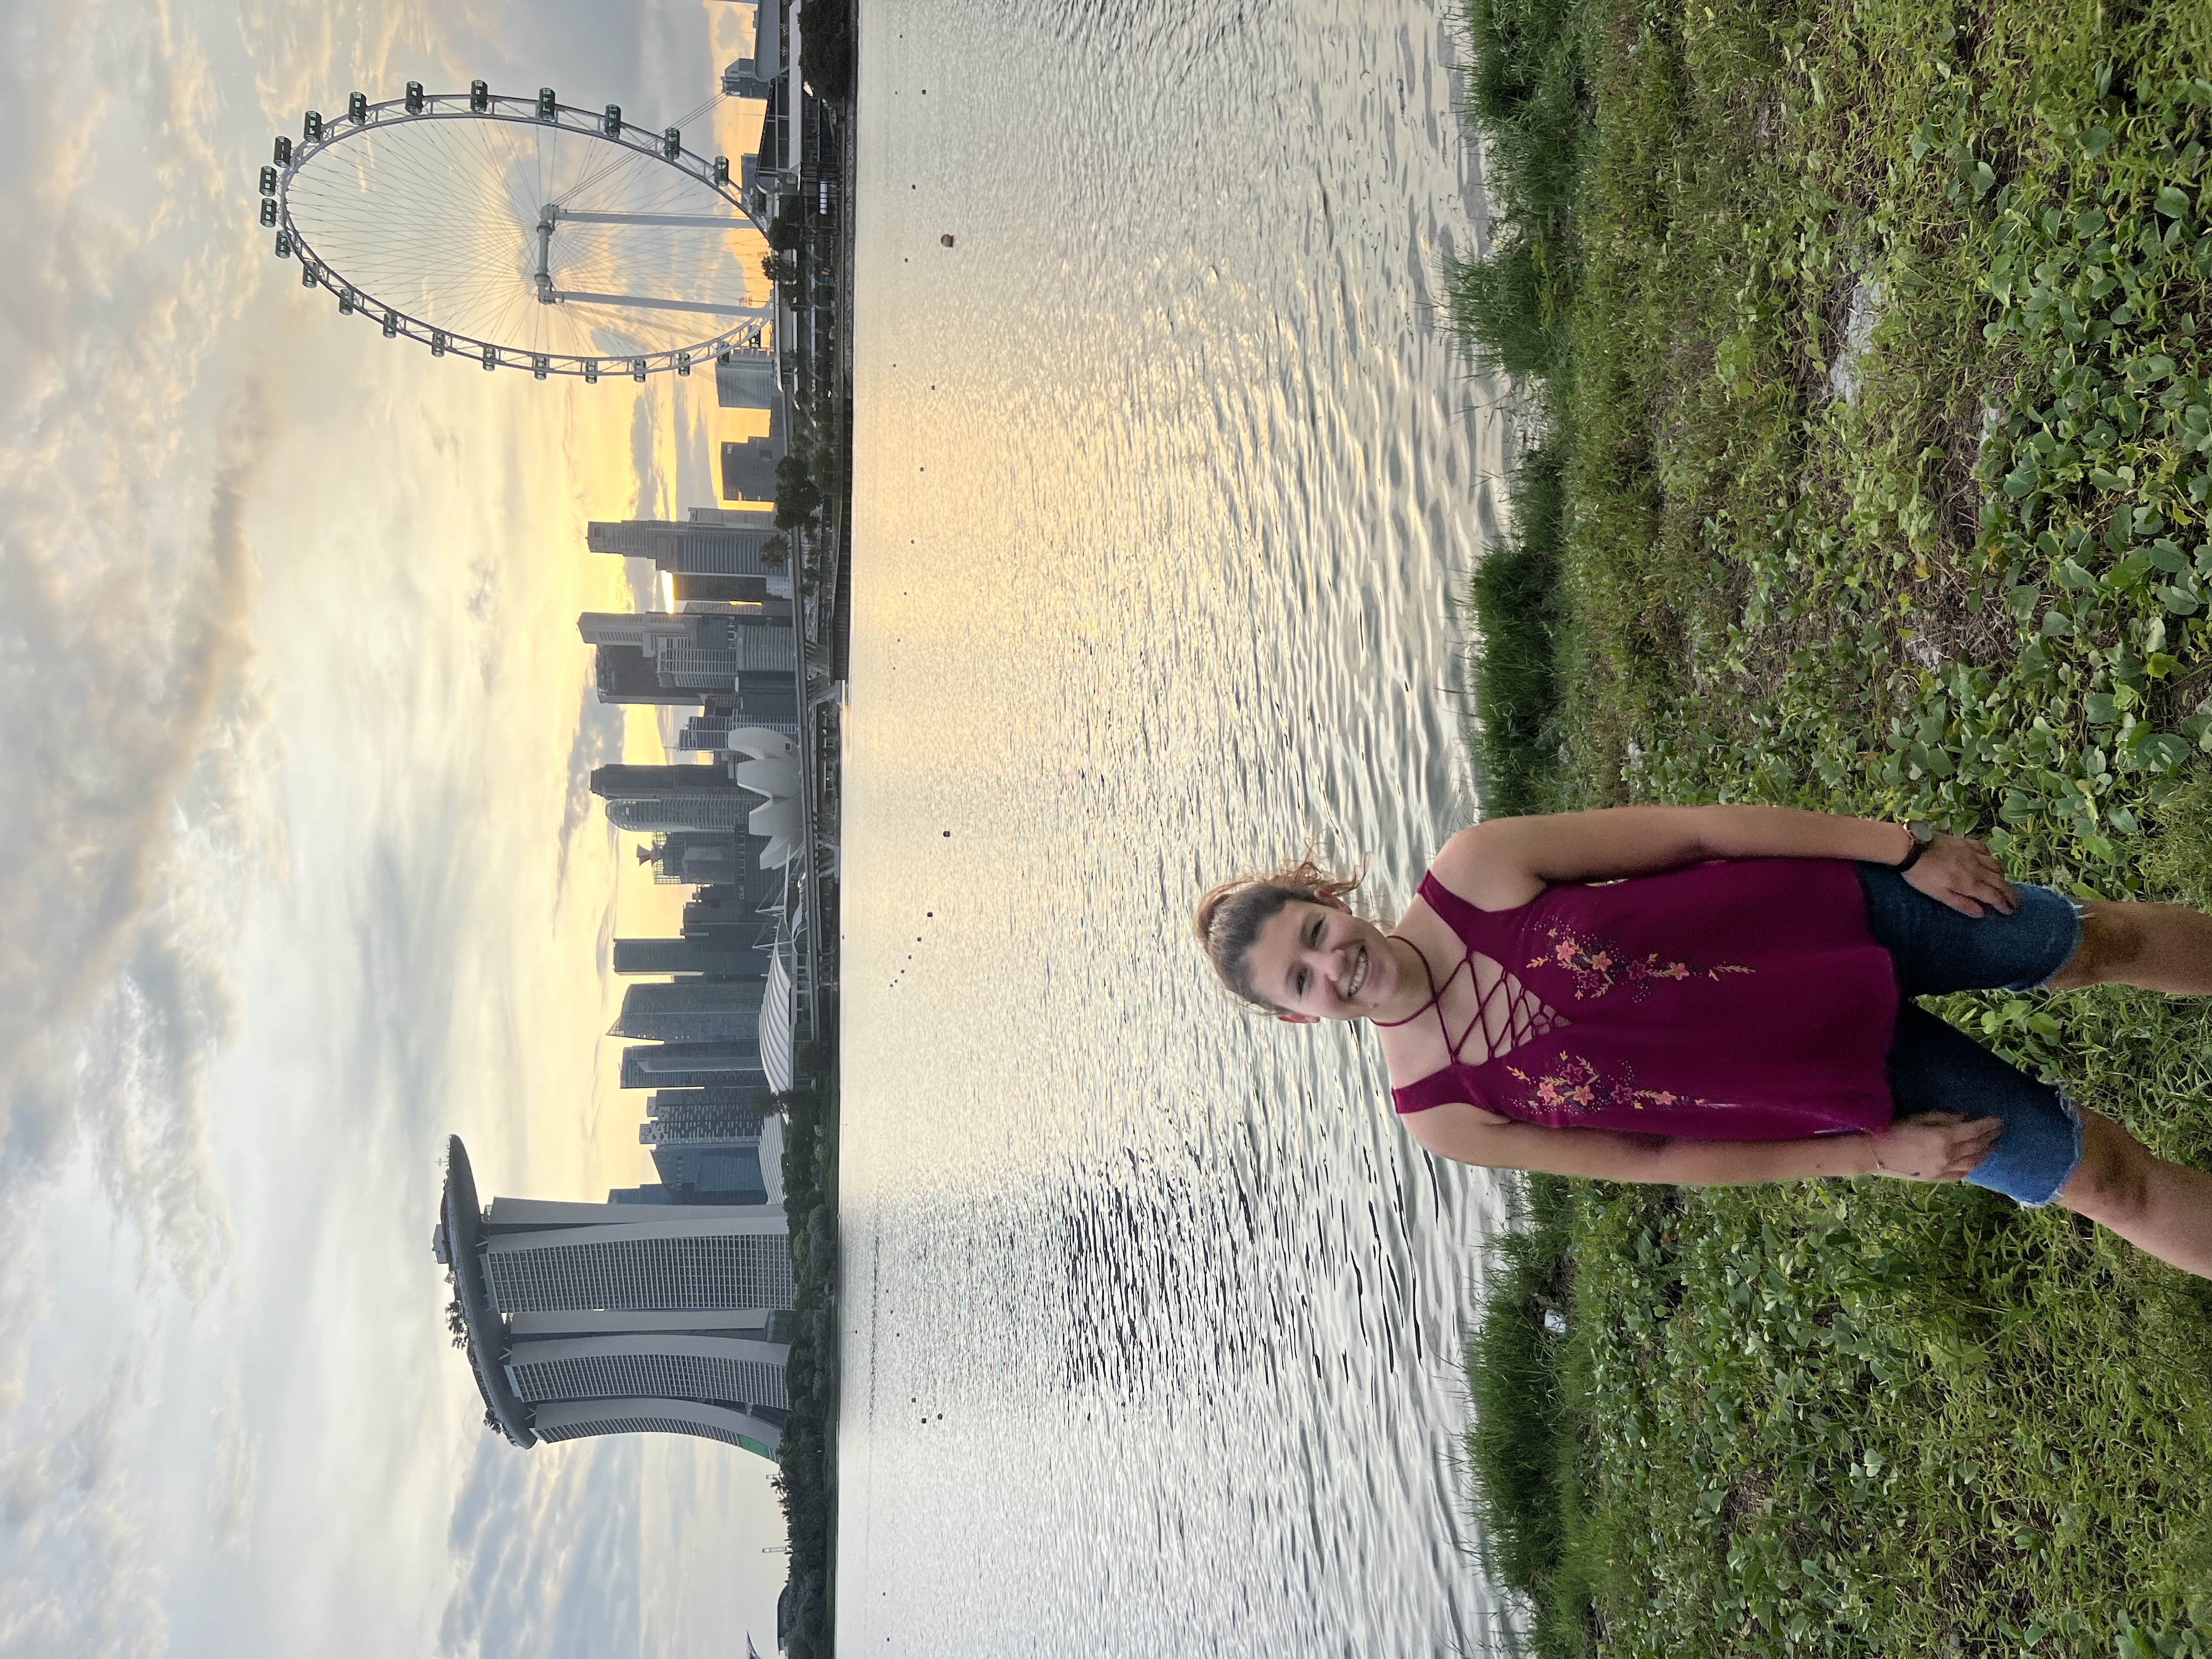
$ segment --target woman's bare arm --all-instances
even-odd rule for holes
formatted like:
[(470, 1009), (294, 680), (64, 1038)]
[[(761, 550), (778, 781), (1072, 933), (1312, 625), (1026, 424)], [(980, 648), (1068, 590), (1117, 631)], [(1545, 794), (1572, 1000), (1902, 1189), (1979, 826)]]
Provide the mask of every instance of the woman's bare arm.
[(1474, 1165), (1632, 1182), (1717, 1186), (1880, 1173), (1912, 1180), (1958, 1180), (1983, 1158), (2003, 1128), (2001, 1119), (1966, 1121), (1955, 1114), (1932, 1114), (1894, 1127), (1881, 1135), (1833, 1135), (1781, 1141), (1705, 1140), (1593, 1129), (1559, 1129), (1498, 1121), (1494, 1115), (1467, 1105), (1446, 1103), (1402, 1118), (1413, 1137), (1431, 1152)]
[[(1454, 836), (1435, 861), (1436, 872), (1447, 885), (1485, 908), (1507, 908), (1526, 902), (1555, 882), (1601, 880), (1654, 873), (1717, 860), (1768, 858), (1830, 858), (1896, 864), (1910, 852), (1913, 838), (1901, 824), (1780, 807), (1749, 805), (1644, 805), (1486, 821)], [(1985, 904), (2009, 911), (2017, 903), (2000, 866), (1978, 842), (1942, 836), (1906, 877), (1916, 887), (1968, 915), (1979, 915)]]
[(1642, 805), (1486, 821), (1454, 836), (1435, 861), (1437, 873), (1450, 886), (1486, 908), (1511, 908), (1554, 883), (1605, 879), (1659, 872), (1716, 860), (1765, 857), (1832, 857), (1895, 863), (1910, 851), (1911, 835), (1900, 825), (1779, 807)]

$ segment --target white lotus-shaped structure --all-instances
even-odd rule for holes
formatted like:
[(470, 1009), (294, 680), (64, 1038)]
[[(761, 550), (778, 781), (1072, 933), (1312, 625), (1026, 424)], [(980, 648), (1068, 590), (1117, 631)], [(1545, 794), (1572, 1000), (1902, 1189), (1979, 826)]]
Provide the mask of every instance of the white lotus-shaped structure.
[(781, 868), (799, 855), (805, 836), (804, 808), (799, 798), (803, 786), (796, 745), (789, 738), (763, 727), (742, 727), (731, 731), (725, 740), (727, 751), (749, 757), (734, 764), (732, 776), (741, 787), (764, 797), (763, 804), (751, 811), (746, 826), (750, 835), (768, 838), (760, 857), (761, 868)]
[(795, 758), (759, 758), (739, 762), (733, 769), (734, 779), (743, 787), (773, 799), (797, 797), (801, 787), (799, 769)]
[(734, 728), (726, 734), (725, 748), (731, 752), (740, 753), (757, 759), (797, 758), (797, 746), (791, 738), (763, 727)]

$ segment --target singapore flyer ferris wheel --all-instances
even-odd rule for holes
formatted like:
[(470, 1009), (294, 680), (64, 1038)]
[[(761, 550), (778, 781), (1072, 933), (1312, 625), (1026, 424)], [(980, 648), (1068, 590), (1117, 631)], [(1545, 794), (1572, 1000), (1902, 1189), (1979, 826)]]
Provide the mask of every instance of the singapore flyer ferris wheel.
[(731, 349), (761, 344), (772, 310), (748, 295), (762, 231), (724, 157), (707, 160), (684, 149), (678, 127), (655, 132), (627, 122), (617, 105), (596, 112), (561, 104), (549, 88), (532, 98), (496, 96), (480, 80), (465, 94), (430, 94), (410, 81), (403, 99), (373, 104), (356, 91), (342, 118), (307, 112), (299, 140), (276, 139), (274, 165), (261, 169), (261, 224), (276, 230), (275, 252), (299, 259), (303, 285), (328, 289), (340, 310), (442, 356), (585, 380), (689, 371)]

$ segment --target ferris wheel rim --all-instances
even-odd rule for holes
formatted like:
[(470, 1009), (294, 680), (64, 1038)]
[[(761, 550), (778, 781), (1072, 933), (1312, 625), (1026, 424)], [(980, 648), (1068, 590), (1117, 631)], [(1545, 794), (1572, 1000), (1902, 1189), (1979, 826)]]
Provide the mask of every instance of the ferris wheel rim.
[(405, 97), (370, 103), (336, 118), (320, 118), (320, 137), (295, 140), (278, 173), (276, 193), (279, 253), (296, 253), (304, 273), (339, 301), (340, 316), (356, 315), (379, 325), (386, 338), (406, 338), (429, 349), (433, 356), (458, 356), (481, 362), (484, 368), (527, 368), (539, 380), (558, 375), (596, 381), (604, 374), (641, 380), (657, 372), (688, 375), (695, 363), (716, 362), (732, 349), (757, 349), (765, 326), (758, 319), (743, 319), (722, 333), (679, 346), (621, 355), (543, 352), (507, 345), (460, 331), (438, 327), (374, 295), (361, 285), (346, 279), (319, 252), (292, 217), (291, 185), (308, 162), (348, 140), (386, 128), (436, 121), (489, 121), (558, 131), (623, 149), (677, 171), (729, 204), (749, 226), (766, 233), (739, 191), (717, 175), (708, 159), (669, 140), (624, 118), (617, 132), (607, 131), (605, 112), (552, 100), (485, 92), (481, 106), (474, 92), (422, 94), (418, 109)]

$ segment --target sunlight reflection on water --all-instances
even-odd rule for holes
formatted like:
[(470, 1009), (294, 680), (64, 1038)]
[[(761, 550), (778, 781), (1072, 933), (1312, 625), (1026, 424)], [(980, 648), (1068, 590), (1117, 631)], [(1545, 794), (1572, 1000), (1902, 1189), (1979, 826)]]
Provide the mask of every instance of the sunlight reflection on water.
[(1505, 438), (1496, 392), (1450, 352), (1437, 313), (1440, 261), (1476, 244), (1480, 187), (1454, 116), (1449, 33), (1429, 6), (1342, 0), (1211, 7), (894, 0), (866, 9), (860, 100), (854, 638), (845, 854), (844, 1358), (838, 1625), (847, 1654), (1482, 1653), (1496, 1638), (1493, 1602), (1473, 1560), (1455, 1438), (1465, 1420), (1455, 1346), (1497, 1200), (1487, 1179), (1431, 1164), (1394, 1125), (1372, 1042), (1241, 1018), (1213, 988), (1184, 918), (1201, 886), (1315, 836), (1370, 866), (1382, 902), (1402, 905), (1438, 841), (1469, 818), (1452, 605), (1493, 518)]

